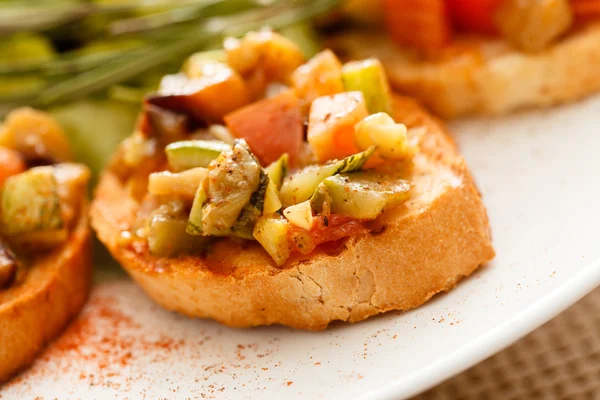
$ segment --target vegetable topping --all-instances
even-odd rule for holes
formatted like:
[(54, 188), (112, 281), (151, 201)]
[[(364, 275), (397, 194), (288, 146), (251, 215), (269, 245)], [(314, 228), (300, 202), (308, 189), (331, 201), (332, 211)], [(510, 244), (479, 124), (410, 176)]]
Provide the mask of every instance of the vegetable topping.
[(65, 242), (79, 212), (80, 205), (86, 194), (90, 173), (86, 166), (65, 162), (70, 159), (71, 150), (60, 125), (46, 113), (28, 108), (14, 110), (9, 114), (0, 130), (0, 288), (5, 288), (16, 282), (24, 269), (21, 256), (47, 251), (59, 246)]
[[(141, 159), (159, 158), (161, 149), (149, 150), (162, 142), (166, 158), (147, 179), (147, 195), (140, 208), (144, 210), (145, 226), (137, 234), (147, 239), (150, 252), (156, 256), (167, 257), (204, 252), (216, 238), (228, 237), (232, 240), (256, 240), (280, 267), (295, 253), (308, 254), (322, 244), (369, 231), (364, 222), (376, 219), (385, 211), (401, 204), (410, 197), (411, 183), (378, 169), (381, 165), (410, 160), (416, 150), (406, 126), (391, 118), (392, 99), (385, 73), (379, 61), (373, 59), (342, 64), (332, 52), (324, 50), (302, 65), (302, 54), (292, 42), (274, 32), (249, 33), (242, 39), (226, 39), (225, 57), (227, 63), (217, 68), (234, 70), (243, 85), (250, 88), (253, 99), (218, 115), (202, 102), (180, 101), (187, 91), (178, 89), (169, 94), (178, 101), (156, 101), (162, 94), (150, 97), (151, 104), (161, 107), (154, 115), (177, 113), (177, 122), (189, 117), (198, 121), (203, 118), (208, 127), (186, 133), (180, 140), (171, 141), (173, 129), (152, 129), (152, 135), (134, 134), (123, 148), (123, 160), (134, 160), (140, 158), (127, 153), (142, 154)], [(185, 66), (186, 79), (202, 80), (205, 74), (213, 74), (202, 68), (203, 63), (222, 63), (223, 52), (212, 52), (220, 57), (219, 61), (207, 61), (206, 57), (195, 55)], [(211, 94), (218, 97), (239, 97), (235, 88), (222, 87)], [(145, 180), (133, 173), (128, 182)], [(214, 104), (222, 104), (220, 98), (214, 98)]]

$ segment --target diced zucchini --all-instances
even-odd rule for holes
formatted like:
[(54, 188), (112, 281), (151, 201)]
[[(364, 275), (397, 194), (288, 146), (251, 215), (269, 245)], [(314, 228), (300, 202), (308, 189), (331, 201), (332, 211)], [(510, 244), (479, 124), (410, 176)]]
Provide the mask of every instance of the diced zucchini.
[(307, 231), (311, 230), (314, 224), (314, 221), (312, 213), (311, 202), (308, 200), (301, 203), (288, 207), (284, 209), (283, 214), (290, 223)]
[(187, 141), (181, 141), (170, 144), (165, 149), (170, 169), (173, 171), (178, 172), (198, 167), (206, 167), (222, 153), (231, 150), (231, 146), (221, 141), (201, 140), (191, 140)]
[[(205, 204), (202, 210), (202, 231), (204, 235), (210, 235), (214, 232), (221, 232), (233, 227), (245, 206), (249, 203), (259, 188), (262, 170), (256, 159), (250, 151), (244, 141), (237, 141), (231, 151), (224, 152), (209, 165), (208, 192), (207, 191), (209, 201)], [(258, 203), (252, 205), (258, 206)]]
[(335, 174), (351, 172), (360, 170), (376, 149), (374, 146), (362, 152), (332, 163), (320, 166), (311, 166), (297, 172), (285, 178), (280, 192), (283, 205), (287, 207), (291, 205), (297, 204), (309, 199), (323, 180)]
[(370, 113), (384, 112), (391, 113), (391, 100), (389, 84), (383, 67), (379, 60), (375, 59), (366, 59), (368, 60), (349, 62), (342, 67), (342, 78), (346, 91), (361, 91), (365, 98), (367, 104), (367, 108)]
[(172, 173), (167, 171), (154, 173), (150, 174), (148, 184), (148, 192), (156, 196), (167, 195), (178, 195), (190, 200), (194, 199), (198, 188), (202, 182), (208, 175), (208, 168), (198, 167), (176, 173)]
[(283, 180), (287, 174), (288, 170), (288, 166), (289, 158), (288, 153), (281, 155), (279, 159), (272, 163), (267, 167), (265, 169), (268, 175), (270, 180), (274, 183), (276, 188), (279, 189), (282, 187)]
[(67, 239), (67, 230), (61, 214), (60, 200), (54, 167), (36, 167), (18, 175), (12, 176), (6, 180), (1, 196), (0, 213), (2, 221), (1, 227), (2, 233), (10, 243), (20, 247), (50, 248), (62, 243)]
[(182, 204), (177, 201), (161, 206), (151, 214), (148, 223), (147, 237), (150, 251), (151, 254), (161, 257), (171, 257), (198, 252), (204, 250), (209, 242), (209, 238), (190, 234), (186, 232), (187, 218), (184, 212), (184, 208)]
[(208, 198), (207, 191), (207, 180), (203, 180), (197, 188), (190, 213), (188, 218), (188, 222), (186, 230), (189, 234), (196, 235), (203, 235), (202, 225), (203, 208)]
[(288, 238), (288, 232), (290, 228), (289, 222), (284, 218), (275, 214), (274, 216), (266, 216), (259, 219), (256, 224), (253, 231), (253, 236), (263, 247), (272, 258), (278, 266), (282, 266), (290, 256), (291, 248)]
[(205, 67), (207, 63), (213, 62), (218, 63), (218, 62), (222, 63), (226, 62), (226, 52), (222, 49), (217, 50), (211, 50), (195, 53), (190, 56), (184, 63), (182, 70), (186, 75), (191, 78), (195, 78), (201, 76)]
[(272, 180), (269, 180), (265, 196), (263, 211), (263, 215), (267, 215), (275, 213), (282, 208), (282, 203), (280, 199), (280, 195), (278, 190), (275, 184)]
[[(357, 219), (366, 220), (376, 219), (386, 208), (395, 206), (407, 200), (410, 194), (411, 184), (404, 180), (388, 180), (384, 177), (373, 173), (354, 173), (343, 175), (336, 175), (326, 178), (320, 185), (326, 191), (318, 190), (311, 199), (311, 206), (317, 212), (322, 212), (323, 202), (327, 198), (331, 213), (347, 215)], [(326, 193), (325, 198), (322, 192)]]

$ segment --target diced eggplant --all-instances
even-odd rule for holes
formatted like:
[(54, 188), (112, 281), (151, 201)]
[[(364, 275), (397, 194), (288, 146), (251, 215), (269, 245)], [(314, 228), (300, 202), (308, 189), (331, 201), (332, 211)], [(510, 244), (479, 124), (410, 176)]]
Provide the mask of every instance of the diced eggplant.
[(220, 232), (232, 228), (244, 208), (250, 201), (253, 195), (259, 188), (261, 181), (261, 167), (246, 145), (244, 141), (237, 141), (231, 151), (224, 152), (216, 159), (210, 163), (207, 190), (208, 201), (203, 205), (201, 216), (194, 212), (190, 213), (190, 224), (201, 227), (201, 232), (205, 235), (210, 235), (214, 232)]
[(166, 76), (162, 79), (159, 91), (147, 98), (147, 102), (169, 110), (183, 113), (191, 116), (197, 121), (219, 122), (227, 114), (249, 103), (251, 99), (250, 94), (243, 79), (234, 71), (225, 64), (215, 63), (209, 63), (200, 77), (190, 78), (182, 73)]

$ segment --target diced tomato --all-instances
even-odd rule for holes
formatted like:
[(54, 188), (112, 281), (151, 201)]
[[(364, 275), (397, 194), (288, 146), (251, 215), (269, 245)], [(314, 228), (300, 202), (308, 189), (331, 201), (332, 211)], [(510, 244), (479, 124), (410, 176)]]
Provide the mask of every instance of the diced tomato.
[(318, 161), (323, 162), (333, 159), (340, 159), (361, 152), (355, 143), (354, 126), (368, 115), (365, 99), (361, 92), (344, 92), (331, 96), (322, 96), (314, 100), (310, 108), (308, 134), (307, 138), (313, 152)]
[[(328, 216), (319, 216), (315, 217), (315, 223), (312, 231), (306, 231), (297, 227), (292, 227), (288, 233), (293, 252), (299, 252), (307, 254), (313, 251), (318, 245), (335, 241), (340, 239), (358, 234), (367, 230), (360, 222), (345, 215), (337, 214), (331, 214)], [(294, 236), (298, 234), (302, 236), (302, 241), (294, 240)]]
[(23, 159), (19, 153), (13, 150), (4, 147), (0, 147), (0, 189), (6, 180), (10, 177), (25, 171), (26, 167)]
[(600, 18), (600, 0), (570, 0), (574, 15), (577, 21), (583, 21), (595, 18)]
[(386, 27), (393, 40), (403, 45), (413, 46), (422, 50), (436, 50), (448, 44), (452, 35), (452, 23), (448, 5), (446, 0), (381, 0)]
[(267, 165), (277, 160), (282, 154), (287, 153), (290, 158), (290, 162), (292, 166), (296, 165), (303, 146), (304, 129), (300, 101), (292, 91), (287, 91), (277, 96), (262, 100), (244, 107), (225, 116), (225, 123), (235, 137), (245, 139), (253, 152), (259, 159), (262, 165)]
[(447, 0), (453, 20), (458, 27), (466, 31), (485, 34), (497, 34), (498, 32), (493, 20), (494, 13), (504, 0)]

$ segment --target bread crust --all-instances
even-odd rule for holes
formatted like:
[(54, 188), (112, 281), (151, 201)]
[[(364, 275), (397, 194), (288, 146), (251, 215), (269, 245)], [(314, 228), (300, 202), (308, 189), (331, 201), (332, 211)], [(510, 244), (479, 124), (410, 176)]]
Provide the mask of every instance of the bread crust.
[(425, 60), (408, 50), (399, 48), (384, 33), (354, 32), (330, 38), (328, 45), (343, 56), (353, 59), (376, 57), (380, 59), (386, 68), (392, 86), (402, 93), (413, 96), (421, 101), (437, 114), (445, 118), (476, 114), (498, 115), (522, 108), (547, 107), (566, 102), (570, 102), (600, 91), (600, 74), (597, 69), (600, 64), (600, 22), (594, 22), (571, 33), (553, 45), (538, 53), (524, 53), (510, 46), (505, 40), (493, 38), (460, 36), (435, 60)]
[(0, 382), (6, 381), (13, 375), (33, 362), (35, 357), (46, 344), (57, 336), (67, 323), (72, 318), (80, 311), (88, 296), (91, 279), (91, 254), (89, 220), (87, 213), (89, 209), (87, 201), (81, 210), (79, 219), (67, 242), (58, 249), (37, 258), (29, 269), (23, 282), (0, 292)]
[(301, 329), (321, 330), (334, 320), (355, 322), (389, 310), (406, 310), (420, 305), (437, 293), (452, 288), (457, 281), (494, 257), (487, 216), (479, 194), (462, 158), (440, 124), (412, 100), (398, 97), (395, 101), (396, 119), (411, 126), (426, 125), (429, 132), (420, 139), (421, 152), (415, 159), (415, 167), (410, 177), (416, 185), (412, 198), (403, 206), (385, 213), (379, 218), (372, 232), (353, 237), (336, 247), (319, 248), (308, 256), (295, 256), (279, 269), (264, 250), (256, 243), (225, 240), (216, 243), (206, 258), (188, 256), (175, 259), (157, 258), (149, 254), (145, 243), (137, 241), (125, 246), (119, 238), (122, 231), (130, 228), (139, 204), (127, 195), (122, 182), (109, 169), (101, 178), (91, 210), (92, 226), (113, 255), (154, 300), (165, 308), (194, 317), (211, 318), (233, 327), (281, 324)]

